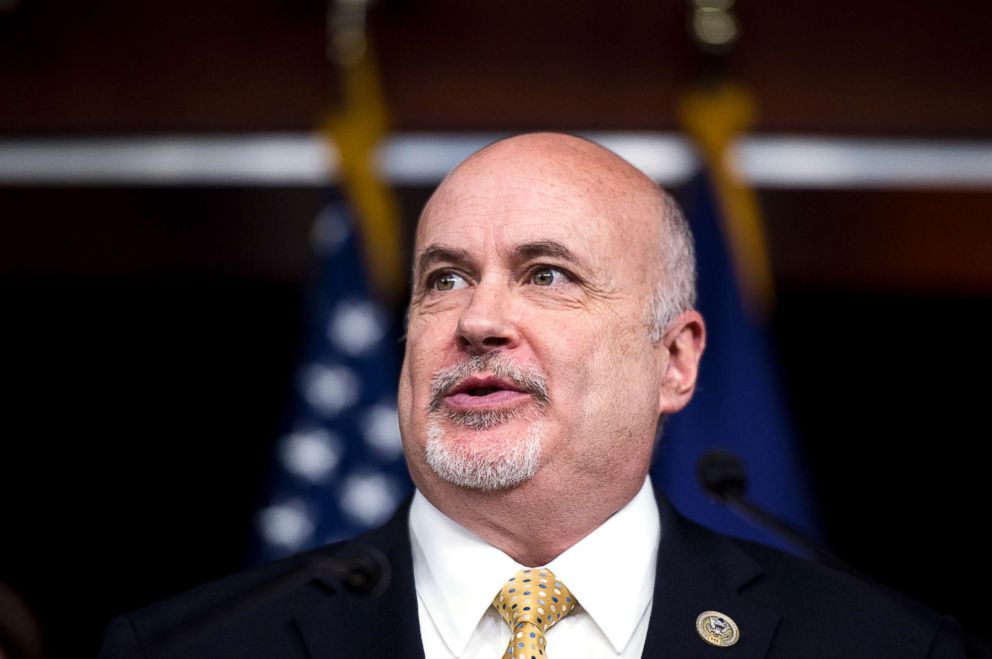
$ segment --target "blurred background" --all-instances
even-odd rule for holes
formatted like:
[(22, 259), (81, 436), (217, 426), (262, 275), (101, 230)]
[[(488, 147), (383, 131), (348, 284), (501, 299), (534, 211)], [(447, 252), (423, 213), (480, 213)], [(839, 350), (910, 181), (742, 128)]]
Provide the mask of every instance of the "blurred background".
[(813, 535), (867, 575), (960, 620), (979, 643), (990, 638), (987, 556), (988, 409), (992, 289), (992, 10), (984, 3), (901, 0), (769, 3), (743, 1), (471, 3), (448, 0), (237, 0), (155, 2), (0, 0), (0, 382), (0, 639), (14, 656), (93, 657), (109, 618), (276, 555), (346, 535), (385, 518), (406, 492), (391, 394), (398, 362), (409, 234), (423, 201), (447, 170), (474, 149), (513, 132), (549, 129), (588, 134), (636, 163), (680, 198), (699, 232), (702, 303), (715, 337), (696, 406), (672, 421), (656, 472), (681, 508), (705, 521), (711, 503), (694, 492), (694, 459), (685, 446), (727, 446), (748, 461), (754, 498)]

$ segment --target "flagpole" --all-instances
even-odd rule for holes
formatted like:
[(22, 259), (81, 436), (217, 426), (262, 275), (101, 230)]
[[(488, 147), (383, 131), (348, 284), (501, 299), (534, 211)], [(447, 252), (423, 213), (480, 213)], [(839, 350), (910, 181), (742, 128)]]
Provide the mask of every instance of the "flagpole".
[(739, 164), (735, 144), (754, 124), (756, 105), (753, 96), (743, 85), (731, 81), (722, 70), (722, 64), (741, 34), (740, 26), (732, 11), (732, 2), (724, 0), (693, 0), (691, 4), (690, 29), (693, 37), (713, 71), (680, 97), (678, 110), (681, 126), (695, 143), (712, 183), (720, 210), (721, 226), (745, 306), (755, 320), (766, 321), (774, 308), (775, 294), (767, 234), (755, 191), (747, 185)]
[(341, 85), (341, 101), (322, 122), (322, 133), (339, 156), (338, 172), (347, 197), (355, 211), (368, 271), (377, 294), (387, 302), (394, 303), (402, 297), (406, 280), (403, 268), (398, 204), (391, 189), (379, 178), (376, 160), (377, 148), (388, 133), (388, 114), (382, 91), (375, 53), (365, 25), (369, 0), (329, 0), (327, 55), (330, 65), (336, 69)]

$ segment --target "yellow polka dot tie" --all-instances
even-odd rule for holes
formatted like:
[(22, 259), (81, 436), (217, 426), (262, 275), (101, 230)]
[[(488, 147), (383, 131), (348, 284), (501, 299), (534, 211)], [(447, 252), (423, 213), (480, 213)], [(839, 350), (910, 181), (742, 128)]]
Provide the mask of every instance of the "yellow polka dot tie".
[(505, 584), (493, 601), (493, 605), (510, 627), (512, 635), (503, 659), (541, 659), (546, 657), (546, 641), (544, 633), (573, 610), (576, 602), (566, 587), (546, 568), (522, 569)]

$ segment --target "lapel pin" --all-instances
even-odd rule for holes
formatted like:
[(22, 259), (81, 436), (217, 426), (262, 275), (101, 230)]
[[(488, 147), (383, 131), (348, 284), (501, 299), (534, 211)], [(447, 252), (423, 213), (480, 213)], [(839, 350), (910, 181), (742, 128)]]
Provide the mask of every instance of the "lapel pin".
[(719, 647), (728, 647), (734, 645), (739, 639), (740, 633), (737, 625), (732, 618), (723, 613), (716, 611), (705, 611), (696, 618), (696, 629), (700, 637), (709, 644)]

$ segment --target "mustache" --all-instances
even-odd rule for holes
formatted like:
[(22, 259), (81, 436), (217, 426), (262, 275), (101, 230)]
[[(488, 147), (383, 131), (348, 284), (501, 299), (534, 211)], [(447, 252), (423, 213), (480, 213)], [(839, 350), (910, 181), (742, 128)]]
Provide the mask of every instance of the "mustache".
[(532, 395), (542, 405), (549, 401), (547, 381), (535, 368), (519, 368), (498, 352), (474, 356), (459, 364), (437, 371), (432, 378), (429, 411), (436, 411), (440, 408), (445, 396), (464, 379), (474, 375), (492, 375), (512, 382), (515, 387)]

